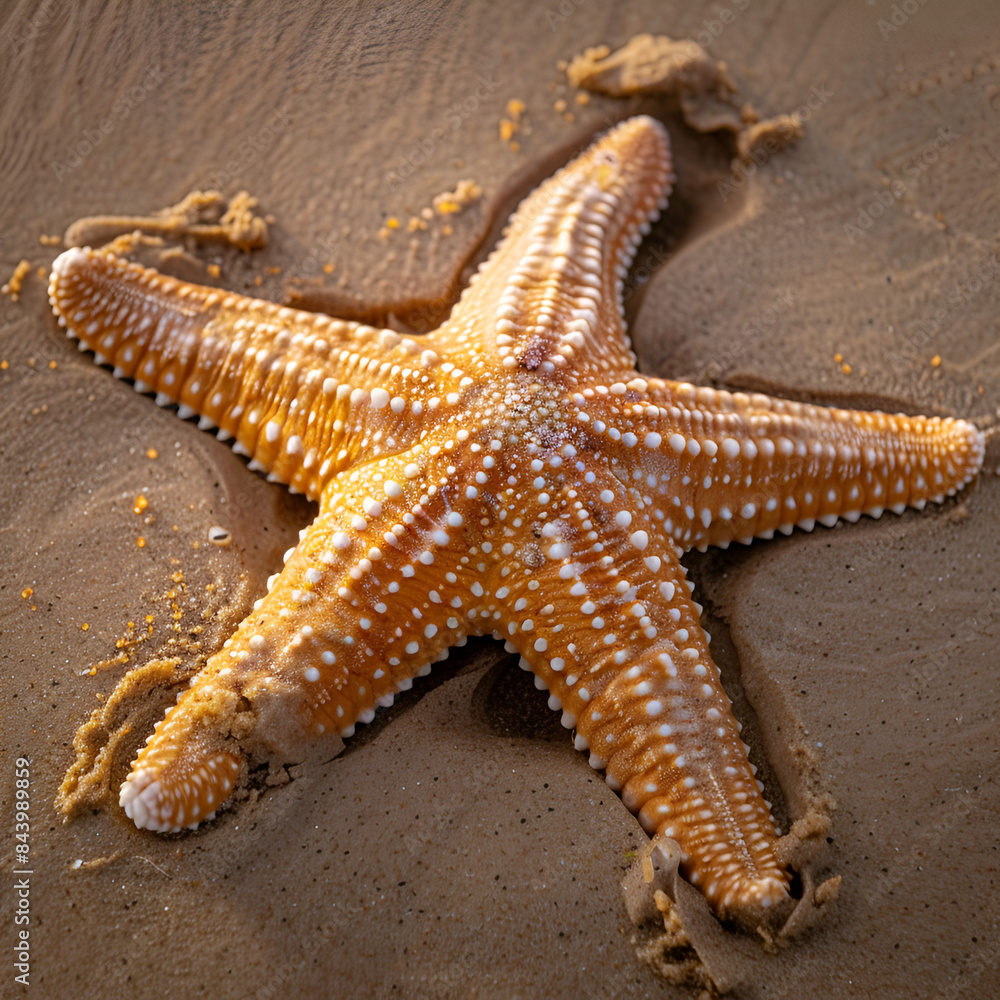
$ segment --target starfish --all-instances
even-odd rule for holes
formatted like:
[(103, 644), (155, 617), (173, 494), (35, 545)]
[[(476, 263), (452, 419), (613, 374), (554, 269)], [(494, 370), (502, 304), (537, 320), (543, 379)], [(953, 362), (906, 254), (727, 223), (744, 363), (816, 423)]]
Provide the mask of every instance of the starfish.
[(253, 755), (286, 754), (302, 741), (349, 735), (469, 635), (494, 634), (516, 650), (591, 761), (648, 831), (680, 845), (684, 873), (723, 918), (752, 916), (787, 901), (791, 875), (779, 860), (775, 827), (714, 663), (680, 555), (687, 549), (761, 538), (942, 500), (970, 482), (982, 464), (985, 436), (968, 421), (833, 409), (639, 375), (627, 338), (621, 302), (622, 282), (637, 245), (665, 205), (672, 178), (668, 134), (657, 121), (641, 116), (620, 124), (526, 198), (443, 326), (419, 339), (187, 283), (89, 248), (68, 249), (53, 264), (49, 296), (60, 323), (114, 373), (210, 428), (269, 476), (319, 502), (319, 512), (245, 621), (194, 677), (142, 748), (120, 790), (120, 803), (139, 828), (175, 832), (210, 818), (229, 799)]

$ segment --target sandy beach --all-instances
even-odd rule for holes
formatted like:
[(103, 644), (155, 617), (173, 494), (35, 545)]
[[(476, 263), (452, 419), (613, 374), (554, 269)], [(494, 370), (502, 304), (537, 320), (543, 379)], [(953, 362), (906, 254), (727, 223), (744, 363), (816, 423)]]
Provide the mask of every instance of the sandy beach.
[[(677, 179), (669, 210), (640, 249), (626, 285), (626, 311), (641, 372), (836, 406), (961, 417), (994, 427), (1000, 405), (1000, 55), (1000, 15), (990, 2), (820, 3), (559, 0), (497, 4), (140, 4), (25, 0), (0, 11), (0, 277), (27, 261), (17, 293), (0, 296), (0, 650), (5, 844), (4, 949), (28, 939), (28, 986), (10, 962), (0, 978), (0, 997), (427, 998), (695, 997), (698, 990), (669, 983), (639, 952), (654, 932), (629, 920), (620, 882), (648, 838), (500, 642), (473, 639), (351, 738), (340, 755), (256, 775), (243, 799), (195, 832), (165, 837), (137, 829), (117, 805), (117, 786), (177, 689), (152, 683), (105, 757), (106, 796), (65, 823), (54, 805), (79, 729), (133, 667), (170, 657), (182, 672), (219, 647), (249, 610), (316, 507), (256, 474), (227, 446), (115, 377), (65, 337), (48, 308), (45, 277), (71, 223), (103, 216), (148, 217), (195, 191), (250, 192), (269, 235), (260, 250), (186, 236), (148, 261), (186, 280), (422, 333), (444, 317), (519, 200), (612, 123), (641, 112), (661, 119), (671, 134)], [(685, 557), (725, 683), (782, 829), (821, 802), (831, 821), (811, 877), (841, 879), (837, 896), (809, 931), (775, 950), (729, 928), (704, 943), (703, 959), (737, 1000), (977, 998), (1000, 994), (1000, 861), (997, 842), (1000, 688), (1000, 442), (991, 438), (980, 478), (946, 504)], [(611, 96), (570, 84), (565, 64), (592, 45), (617, 49), (640, 33), (695, 40), (725, 66), (743, 104), (763, 118), (798, 113), (802, 138), (740, 160), (727, 133), (701, 127), (668, 95)], [(19, 853), (14, 824), (18, 769), (29, 772), (30, 834)]]

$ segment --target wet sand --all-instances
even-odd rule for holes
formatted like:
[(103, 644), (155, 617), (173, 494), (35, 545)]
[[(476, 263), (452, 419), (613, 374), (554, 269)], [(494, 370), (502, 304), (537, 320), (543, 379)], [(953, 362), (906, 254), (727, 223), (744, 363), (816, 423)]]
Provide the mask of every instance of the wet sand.
[[(31, 262), (17, 302), (0, 296), (0, 567), (4, 815), (14, 804), (13, 760), (31, 759), (30, 988), (4, 973), (0, 996), (107, 996), (687, 997), (637, 958), (619, 882), (646, 835), (573, 745), (527, 674), (493, 641), (472, 641), (350, 741), (342, 755), (259, 778), (248, 799), (196, 833), (168, 838), (137, 831), (113, 803), (63, 824), (53, 805), (78, 729), (128, 669), (160, 655), (190, 663), (223, 643), (312, 515), (311, 505), (262, 480), (225, 446), (117, 380), (66, 340), (49, 311), (42, 277), (59, 248), (38, 242), (88, 215), (148, 215), (197, 189), (250, 190), (271, 221), (265, 250), (196, 245), (174, 265), (186, 277), (278, 301), (288, 299), (420, 328), (441, 315), (497, 233), (504, 212), (607, 123), (640, 111), (661, 115), (672, 133), (679, 176), (670, 212), (641, 250), (626, 291), (642, 371), (828, 403), (993, 420), (1000, 404), (999, 251), (1000, 66), (994, 45), (1000, 21), (990, 4), (729, 4), (625, 3), (565, 3), (449, 9), (319, 5), (177, 9), (174, 5), (12, 4), (0, 15), (0, 274)], [(813, 931), (774, 955), (735, 935), (726, 970), (736, 998), (986, 996), (1000, 989), (997, 748), (1000, 600), (1000, 455), (994, 438), (983, 475), (955, 502), (687, 559), (718, 660), (783, 825), (816, 796), (837, 802), (817, 876), (841, 875), (840, 896)], [(803, 109), (806, 135), (794, 146), (733, 171), (725, 140), (693, 131), (661, 98), (577, 97), (557, 64), (600, 42), (615, 48), (639, 32), (695, 38), (726, 63), (741, 95), (766, 116)], [(111, 766), (113, 788), (173, 696), (163, 689), (138, 710)], [(409, 233), (408, 221), (465, 178), (482, 186), (480, 199)], [(511, 99), (526, 106), (508, 142), (499, 133)], [(213, 525), (231, 532), (229, 547), (208, 542)], [(14, 869), (12, 823), (3, 858)]]

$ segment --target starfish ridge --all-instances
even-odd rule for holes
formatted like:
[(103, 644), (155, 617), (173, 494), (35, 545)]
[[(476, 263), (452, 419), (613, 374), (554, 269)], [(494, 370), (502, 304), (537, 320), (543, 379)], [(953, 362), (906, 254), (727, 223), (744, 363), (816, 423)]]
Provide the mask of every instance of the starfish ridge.
[(672, 177), (667, 132), (649, 117), (623, 122), (529, 196), (513, 216), (504, 237), (441, 328), (418, 339), (181, 282), (92, 249), (69, 249), (54, 263), (49, 297), (62, 325), (120, 375), (214, 428), (257, 468), (320, 503), (318, 514), (250, 614), (189, 684), (138, 754), (119, 801), (139, 827), (172, 832), (208, 819), (230, 796), (250, 755), (293, 754), (297, 742), (332, 733), (347, 737), (469, 635), (495, 634), (516, 650), (591, 760), (649, 833), (673, 838), (683, 850), (683, 871), (722, 916), (743, 917), (786, 900), (790, 876), (776, 856), (776, 831), (723, 688), (679, 557), (684, 550), (751, 539), (941, 500), (972, 480), (982, 463), (984, 435), (966, 421), (830, 409), (639, 375), (622, 318), (621, 283), (641, 237), (666, 203)]

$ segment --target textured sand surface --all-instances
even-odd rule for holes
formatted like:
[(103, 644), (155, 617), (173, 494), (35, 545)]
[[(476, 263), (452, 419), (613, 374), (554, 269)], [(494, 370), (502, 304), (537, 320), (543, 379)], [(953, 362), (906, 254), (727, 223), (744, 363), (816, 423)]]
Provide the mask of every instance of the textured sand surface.
[[(685, 997), (637, 959), (619, 881), (645, 836), (498, 643), (472, 642), (359, 733), (340, 756), (259, 779), (249, 799), (192, 835), (140, 834), (112, 804), (63, 824), (52, 806), (78, 729), (131, 665), (219, 647), (313, 514), (309, 504), (262, 480), (225, 446), (114, 378), (66, 340), (50, 314), (41, 277), (58, 250), (38, 242), (85, 215), (147, 215), (196, 189), (249, 190), (272, 219), (268, 248), (248, 254), (204, 245), (176, 261), (177, 274), (247, 293), (428, 325), (444, 311), (518, 199), (610, 122), (641, 110), (661, 116), (673, 135), (678, 180), (671, 210), (641, 250), (626, 290), (642, 370), (825, 403), (991, 419), (1000, 404), (1000, 203), (996, 197), (1000, 147), (1000, 19), (993, 4), (598, 3), (379, 5), (6, 4), (0, 12), (0, 275), (30, 260), (18, 302), (0, 297), (0, 645), (4, 816), (14, 803), (13, 759), (31, 758), (31, 989), (0, 976), (0, 997)], [(843, 876), (838, 900), (820, 925), (777, 955), (739, 938), (721, 960), (735, 997), (988, 997), (1000, 991), (997, 716), (1000, 709), (1000, 455), (994, 438), (981, 479), (948, 505), (689, 558), (713, 647), (783, 825), (809, 791), (836, 799), (830, 841), (816, 872)], [(693, 131), (662, 99), (593, 96), (582, 105), (555, 64), (601, 42), (615, 48), (642, 31), (702, 41), (763, 116), (808, 108), (804, 139), (749, 169), (732, 170), (725, 140)], [(111, 766), (113, 787), (174, 694), (160, 689), (134, 711)], [(406, 223), (465, 178), (483, 187), (478, 201), (411, 234)], [(514, 151), (498, 134), (510, 99), (525, 103)], [(16, 896), (5, 889), (3, 946), (12, 952)], [(232, 533), (228, 548), (207, 542), (214, 524)], [(12, 820), (2, 856), (14, 868)]]

